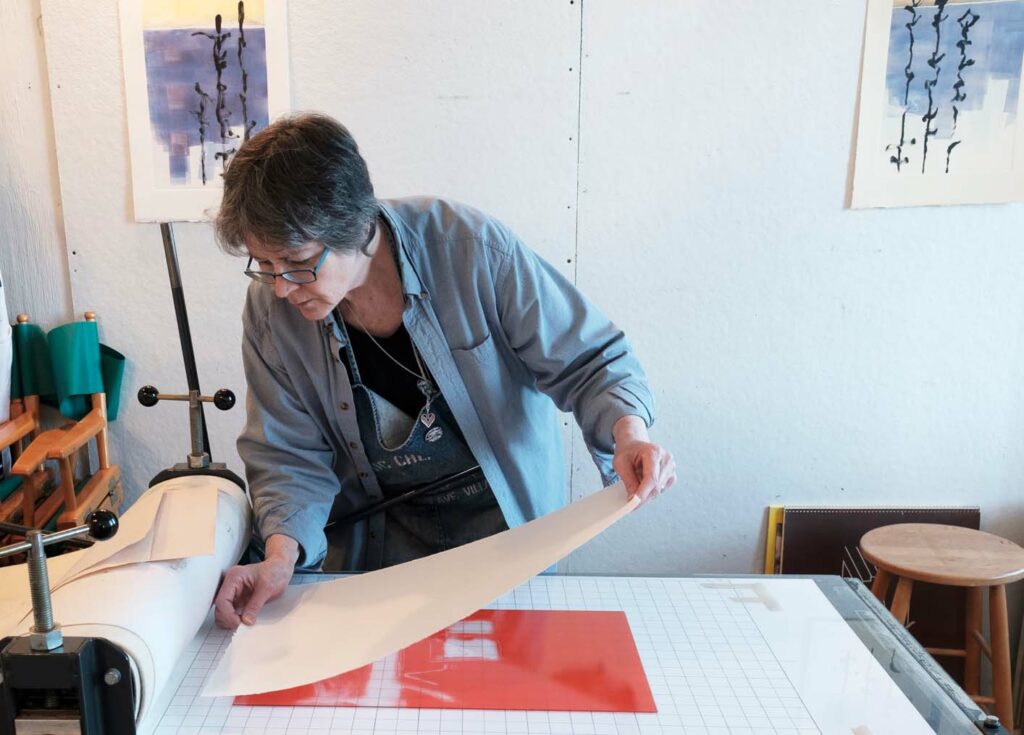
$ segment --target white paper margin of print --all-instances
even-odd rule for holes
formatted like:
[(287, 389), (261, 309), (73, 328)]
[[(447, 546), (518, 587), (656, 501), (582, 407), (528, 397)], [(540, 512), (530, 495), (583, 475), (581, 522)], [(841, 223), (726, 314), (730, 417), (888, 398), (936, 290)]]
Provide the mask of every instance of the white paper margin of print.
[(201, 694), (210, 697), (263, 693), (300, 686), (335, 676), (380, 659), (453, 624), (541, 572), (634, 509), (639, 501), (628, 498), (621, 482), (524, 525), (457, 548), (378, 571), (322, 583), (289, 587), (283, 596), (265, 608), (254, 626), (240, 626)]
[(864, 208), (994, 203), (1024, 201), (1024, 89), (1018, 97), (1013, 166), (1008, 176), (999, 176), (988, 173), (905, 179), (890, 176), (886, 157), (879, 154), (885, 144), (880, 140), (885, 104), (885, 76), (888, 59), (889, 33), (894, 4), (893, 0), (868, 0), (865, 28), (855, 160), (851, 208)]
[[(845, 735), (863, 727), (871, 734), (934, 735), (934, 731), (814, 582), (806, 579), (753, 578), (724, 581), (735, 586), (737, 593), (736, 601), (744, 605), (821, 733)], [(773, 610), (749, 592), (754, 587), (762, 587), (778, 606)], [(706, 586), (723, 586), (716, 580), (708, 580)]]
[[(204, 189), (157, 189), (155, 185), (144, 51), (142, 0), (119, 0), (122, 57), (135, 222), (210, 221), (221, 201), (222, 187), (214, 186)], [(264, 0), (264, 22), (268, 95), (268, 115), (270, 121), (290, 110), (290, 103), (286, 0)]]

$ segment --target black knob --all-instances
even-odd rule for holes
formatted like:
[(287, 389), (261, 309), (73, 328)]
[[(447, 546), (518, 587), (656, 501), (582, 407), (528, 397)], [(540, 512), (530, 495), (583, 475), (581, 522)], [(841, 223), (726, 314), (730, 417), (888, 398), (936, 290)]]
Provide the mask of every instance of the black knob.
[(228, 389), (220, 389), (214, 393), (214, 403), (217, 408), (221, 410), (229, 410), (236, 404), (236, 398), (233, 392)]
[(139, 389), (137, 396), (139, 402), (144, 406), (151, 407), (157, 404), (159, 392), (155, 386), (147, 385)]
[(119, 521), (116, 515), (112, 512), (105, 510), (98, 510), (91, 513), (87, 518), (87, 523), (89, 527), (90, 536), (97, 541), (107, 540), (115, 535), (119, 527)]

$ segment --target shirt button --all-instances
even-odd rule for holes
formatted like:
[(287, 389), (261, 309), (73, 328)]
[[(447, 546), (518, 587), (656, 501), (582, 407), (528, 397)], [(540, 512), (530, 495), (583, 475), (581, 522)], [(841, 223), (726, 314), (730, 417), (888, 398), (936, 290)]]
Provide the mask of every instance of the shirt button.
[(358, 448), (358, 444), (355, 442), (350, 442), (349, 444), (350, 448), (355, 449), (357, 449)]
[(366, 472), (359, 472), (359, 477), (362, 478), (366, 478), (368, 477), (368, 473)]
[(345, 411), (349, 409), (349, 404), (346, 402), (341, 402), (339, 406), (341, 410)]

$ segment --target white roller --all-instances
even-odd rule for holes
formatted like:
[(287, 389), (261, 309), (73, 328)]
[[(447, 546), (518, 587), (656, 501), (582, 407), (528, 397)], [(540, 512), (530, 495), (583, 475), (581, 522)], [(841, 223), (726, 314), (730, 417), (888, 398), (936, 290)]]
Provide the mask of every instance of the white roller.
[[(190, 523), (185, 513), (157, 513), (150, 530), (139, 534), (138, 523), (153, 522), (153, 513), (126, 513), (122, 519), (124, 538), (138, 539), (134, 544), (160, 560), (140, 560), (108, 567), (93, 551), (99, 572), (80, 567), (80, 562), (90, 551), (77, 552), (52, 559), (50, 574), (58, 576), (77, 566), (77, 578), (63, 584), (52, 596), (54, 619), (61, 625), (66, 636), (102, 637), (121, 647), (129, 655), (138, 683), (137, 721), (140, 733), (150, 732), (154, 726), (152, 705), (167, 683), (172, 670), (205, 618), (224, 570), (237, 562), (248, 540), (250, 511), (245, 493), (232, 482), (212, 477), (191, 477), (167, 481), (149, 490), (141, 501), (140, 510), (151, 509), (152, 494), (172, 494), (180, 510), (188, 498), (198, 516)], [(16, 594), (27, 598), (29, 593), (24, 565), (2, 570), (0, 588), (10, 610)], [(13, 626), (9, 617), (4, 634), (26, 634), (32, 623), (31, 617), (20, 618)], [(213, 533), (212, 554), (191, 555), (208, 544), (194, 537)], [(171, 538), (182, 539), (177, 549), (164, 543)]]

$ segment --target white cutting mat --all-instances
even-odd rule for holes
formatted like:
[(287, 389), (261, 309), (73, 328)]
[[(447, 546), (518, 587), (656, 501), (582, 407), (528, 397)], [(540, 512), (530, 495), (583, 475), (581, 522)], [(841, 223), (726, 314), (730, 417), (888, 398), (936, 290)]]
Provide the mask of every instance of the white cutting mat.
[[(370, 735), (426, 733), (452, 735), (583, 735), (727, 733), (734, 734), (913, 735), (934, 733), (810, 579), (621, 578), (541, 576), (501, 597), (491, 608), (621, 610), (626, 613), (657, 704), (657, 714), (435, 710), (419, 710), (382, 707), (337, 708), (232, 706), (230, 699), (208, 699), (197, 696), (230, 636), (207, 622), (185, 654), (164, 700), (164, 715), (158, 720), (157, 735), (306, 735), (336, 733)], [(312, 631), (328, 645), (335, 631)]]

